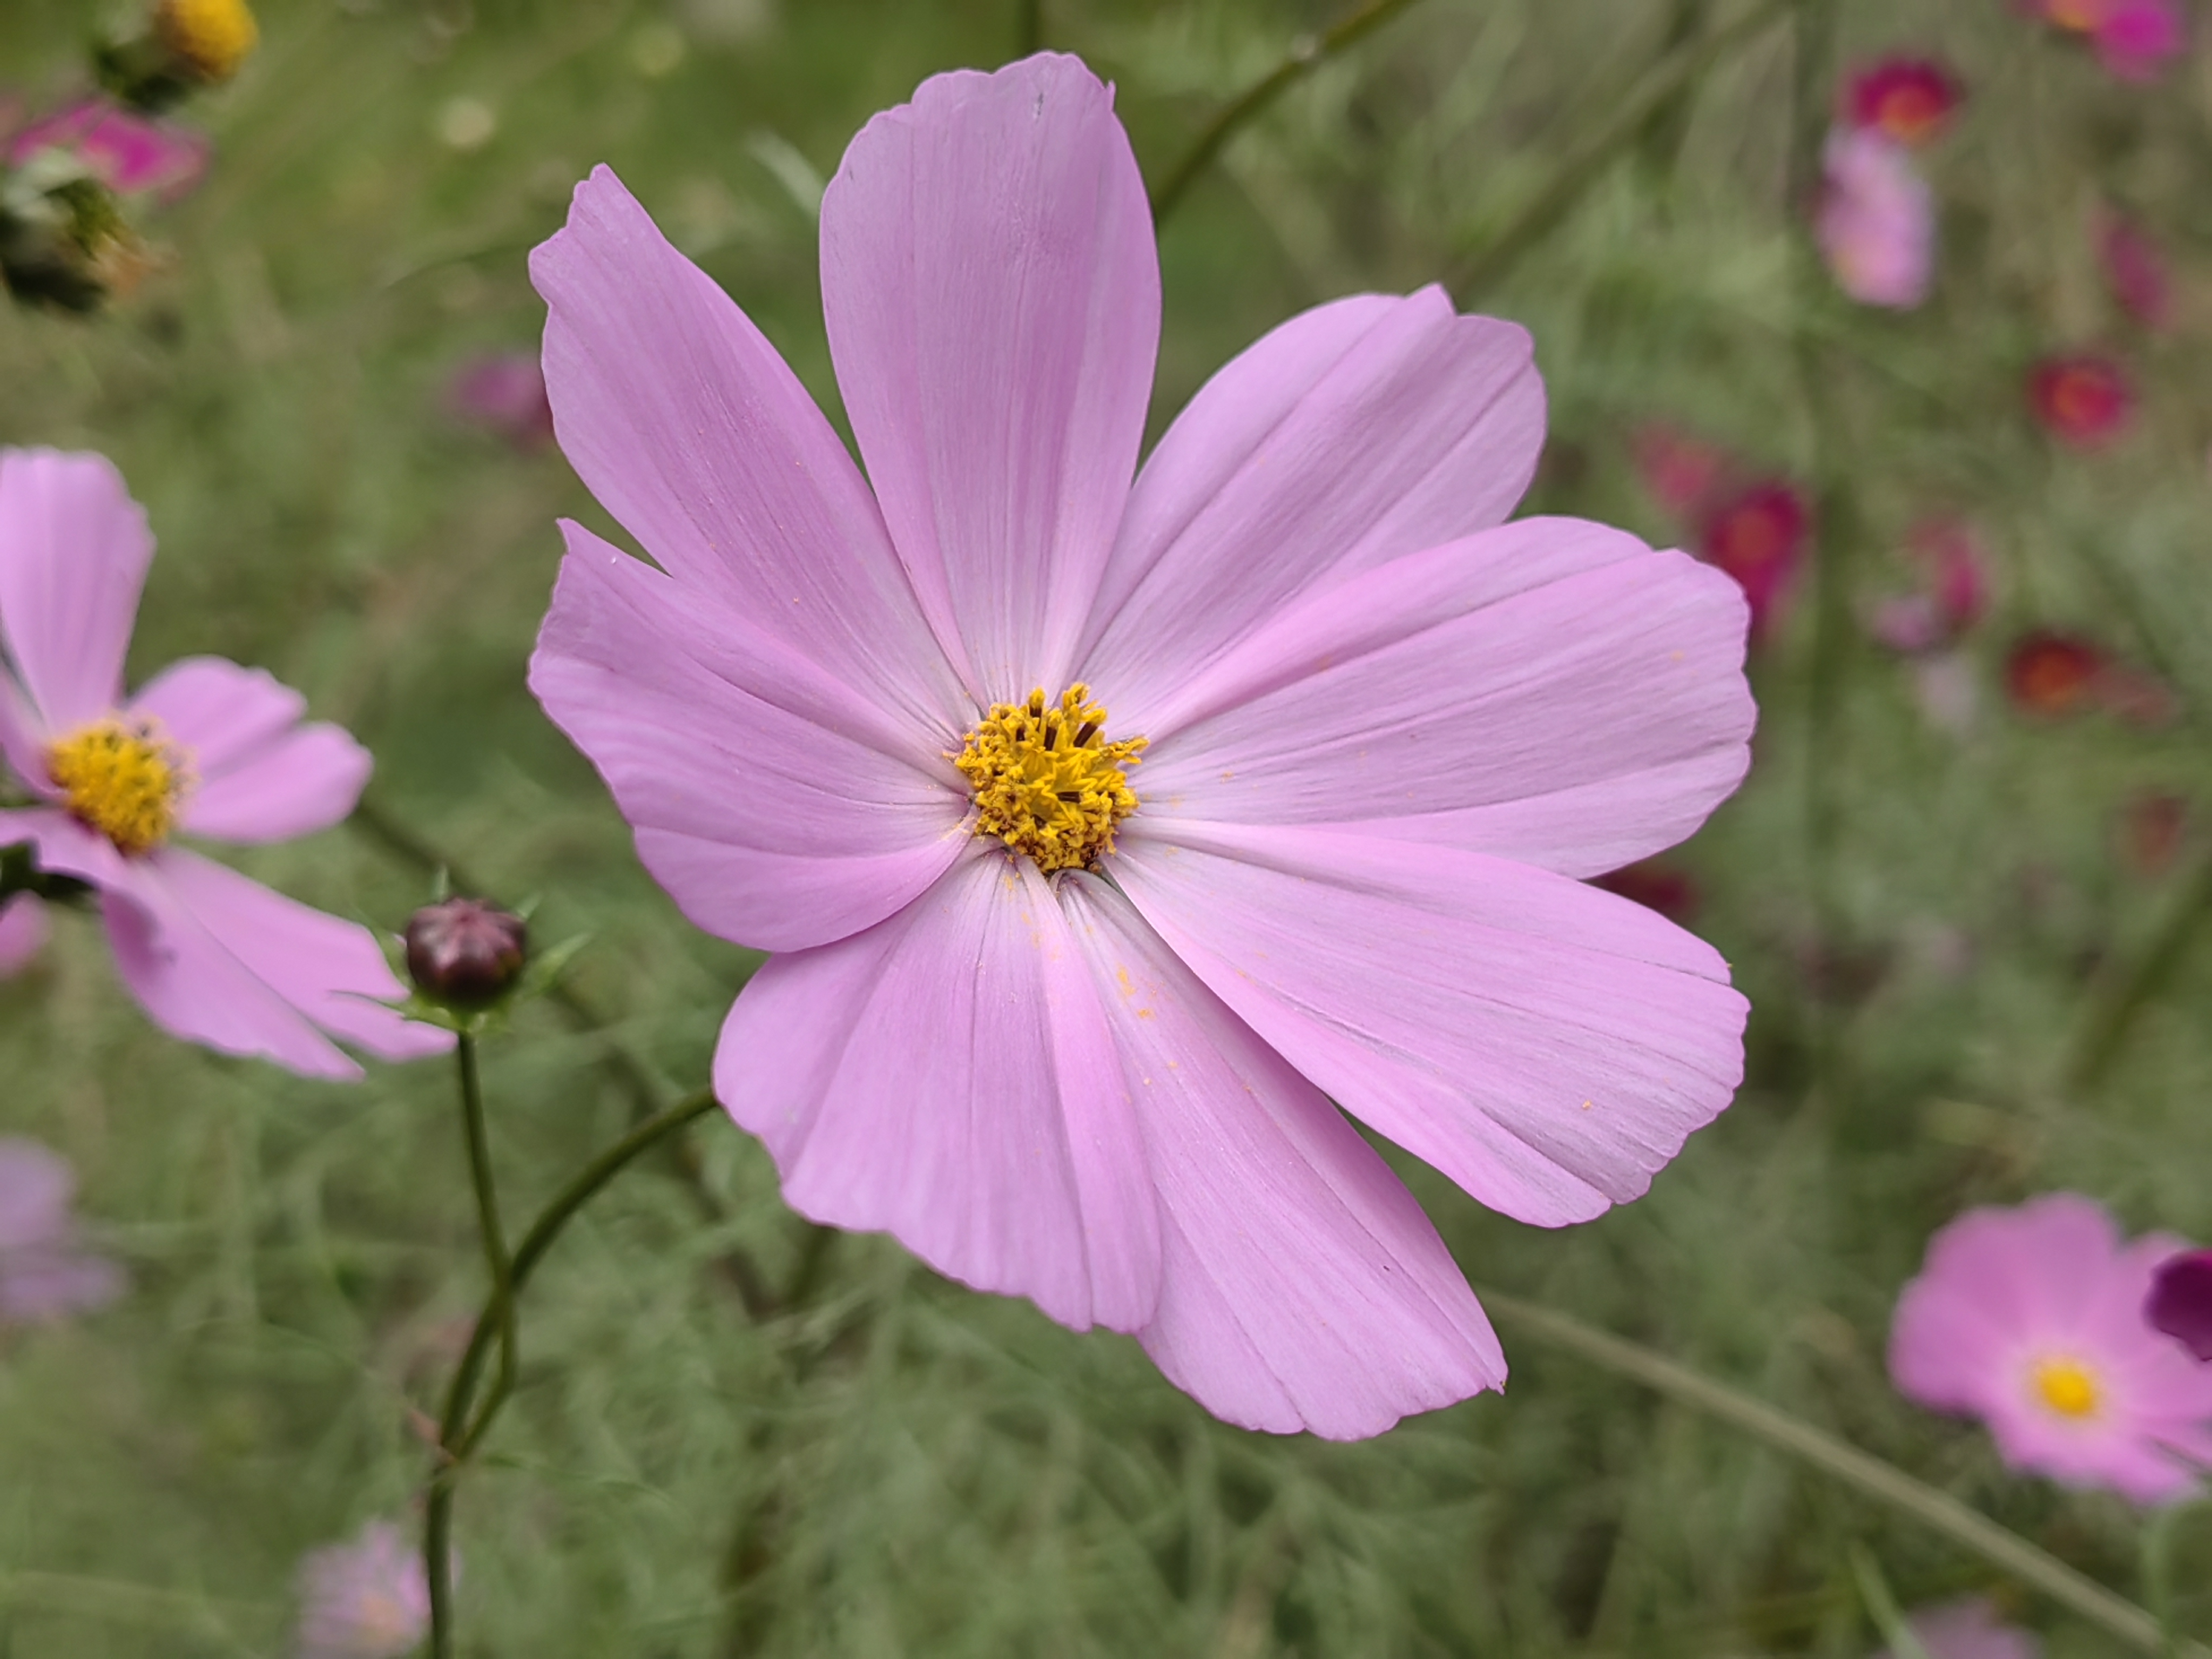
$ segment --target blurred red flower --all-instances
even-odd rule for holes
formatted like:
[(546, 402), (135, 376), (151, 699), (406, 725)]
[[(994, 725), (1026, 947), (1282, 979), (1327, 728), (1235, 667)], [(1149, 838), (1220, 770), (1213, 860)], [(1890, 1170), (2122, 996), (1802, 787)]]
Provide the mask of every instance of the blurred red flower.
[(1721, 448), (1702, 441), (1667, 422), (1654, 421), (1639, 427), (1631, 438), (1632, 459), (1644, 488), (1660, 506), (1676, 515), (1692, 515), (1709, 498), (1723, 475), (1727, 459)]
[(2005, 668), (2006, 690), (2017, 709), (2037, 717), (2053, 718), (2081, 712), (2094, 704), (2108, 660), (2099, 648), (2081, 636), (2041, 629), (2021, 636), (2008, 653)]
[(2030, 372), (2027, 388), (2031, 412), (2052, 436), (2070, 447), (2088, 450), (2104, 447), (2119, 437), (2131, 422), (2136, 399), (2133, 384), (2122, 366), (2112, 358), (2093, 352), (2051, 356), (2038, 362)]
[(1678, 924), (1686, 926), (1697, 913), (1702, 896), (1694, 879), (1683, 870), (1656, 859), (1644, 860), (1595, 878), (1591, 884), (1641, 904)]
[(1696, 550), (1700, 557), (1734, 577), (1743, 589), (1750, 608), (1752, 637), (1759, 638), (1774, 623), (1803, 557), (1811, 526), (1811, 511), (1801, 490), (1785, 480), (1769, 478), (1753, 483), (1724, 500), (1707, 518)]
[(2179, 0), (2026, 0), (2023, 9), (2066, 31), (2087, 37), (2105, 69), (2119, 79), (2148, 81), (2160, 73), (2167, 60), (2183, 52), (2186, 44), (2185, 17)]
[(1878, 60), (1854, 72), (1846, 83), (1843, 117), (1852, 127), (1874, 131), (1897, 143), (1917, 147), (1942, 136), (1964, 99), (1962, 84), (1942, 63), (1928, 58), (1893, 55)]
[(2100, 214), (2097, 229), (2098, 249), (2107, 283), (2117, 301), (2130, 316), (2148, 328), (2160, 331), (2171, 325), (2172, 310), (2172, 281), (2163, 253), (2140, 228), (2121, 214), (2107, 210)]

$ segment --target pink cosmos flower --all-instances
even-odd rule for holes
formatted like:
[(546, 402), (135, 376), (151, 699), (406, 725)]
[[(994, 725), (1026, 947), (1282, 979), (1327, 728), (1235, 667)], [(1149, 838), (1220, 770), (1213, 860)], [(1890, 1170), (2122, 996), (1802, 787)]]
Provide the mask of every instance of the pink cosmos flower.
[(0, 1137), (0, 1323), (35, 1323), (104, 1305), (120, 1293), (125, 1279), (118, 1266), (79, 1245), (70, 1212), (76, 1176), (64, 1158), (33, 1141)]
[(2109, 288), (2123, 308), (2146, 328), (2160, 332), (2172, 325), (2173, 308), (2172, 284), (2164, 256), (2146, 233), (2124, 216), (2109, 210), (2099, 214), (2096, 230), (2099, 252)]
[(553, 438), (553, 423), (541, 369), (536, 355), (524, 351), (478, 354), (462, 363), (453, 376), (447, 394), (448, 408), (458, 419), (500, 436), (520, 449), (535, 448)]
[(2012, 1209), (1976, 1209), (1948, 1224), (1932, 1239), (1923, 1271), (1899, 1296), (1888, 1354), (1892, 1377), (1905, 1395), (1933, 1409), (1979, 1416), (1989, 1425), (2007, 1462), (2073, 1485), (2108, 1486), (2142, 1504), (2185, 1496), (2196, 1481), (2190, 1464), (2212, 1459), (2212, 1376), (2143, 1320), (2155, 1267), (2183, 1246), (2158, 1234), (2124, 1245), (2108, 1213), (2087, 1197), (2059, 1192)]
[(1892, 54), (1854, 71), (1847, 82), (1843, 103), (1843, 116), (1850, 127), (1875, 131), (1896, 144), (1915, 147), (1934, 141), (1948, 126), (1965, 95), (1959, 82), (1945, 65), (1929, 58)]
[(23, 970), (46, 945), (51, 929), (43, 902), (33, 894), (20, 893), (0, 904), (0, 978), (8, 978)]
[(245, 844), (279, 842), (332, 825), (349, 813), (371, 768), (368, 752), (335, 725), (299, 723), (305, 700), (267, 675), (212, 657), (181, 660), (126, 699), (120, 683), (123, 661), (153, 544), (143, 514), (104, 457), (0, 449), (0, 635), (17, 678), (0, 672), (0, 750), (33, 805), (0, 812), (0, 845), (31, 842), (40, 866), (95, 885), (120, 976), (157, 1024), (175, 1035), (229, 1053), (258, 1054), (312, 1076), (357, 1078), (362, 1069), (328, 1040), (333, 1035), (395, 1060), (448, 1047), (450, 1034), (404, 1020), (386, 1002), (404, 994), (368, 929), (305, 908), (171, 841), (176, 831)]
[(2136, 398), (2132, 380), (2118, 362), (2097, 353), (2078, 353), (2044, 358), (2031, 368), (2027, 388), (2031, 412), (2053, 437), (2070, 447), (2088, 452), (2106, 447), (2124, 434), (2133, 419)]
[(102, 99), (87, 99), (34, 122), (15, 136), (7, 149), (8, 164), (19, 167), (42, 153), (58, 150), (75, 155), (94, 177), (120, 195), (149, 193), (171, 201), (187, 194), (204, 177), (212, 148), (207, 136), (127, 111)]
[(1933, 194), (1905, 148), (1874, 128), (1845, 128), (1830, 133), (1823, 151), (1824, 183), (1815, 227), (1817, 240), (1838, 285), (1849, 297), (1864, 305), (1910, 309), (1924, 301), (1932, 279), (1936, 242), (1936, 213)]
[(2066, 31), (2087, 37), (2104, 67), (2118, 78), (2136, 82), (2149, 81), (2161, 72), (2166, 61), (2186, 50), (2186, 24), (2179, 0), (2026, 0), (2025, 9)]
[(1989, 556), (1978, 532), (1971, 526), (1954, 518), (1922, 519), (1906, 531), (1904, 548), (1920, 580), (1916, 591), (1883, 601), (1873, 614), (1869, 629), (1878, 641), (1903, 654), (1921, 654), (1951, 645), (1983, 616), (1990, 599)]
[(660, 569), (574, 526), (530, 680), (549, 713), (601, 769), (653, 872), (701, 927), (771, 951), (725, 1023), (714, 1073), (720, 1098), (771, 1150), (792, 1206), (822, 1223), (890, 1231), (939, 1270), (978, 1288), (1026, 1296), (1061, 1322), (1134, 1332), (1169, 1377), (1232, 1423), (1350, 1438), (1501, 1383), (1504, 1364), (1489, 1325), (1431, 1223), (1333, 1100), (1504, 1212), (1544, 1225), (1585, 1219), (1638, 1194), (1738, 1082), (1744, 1005), (1715, 952), (1648, 910), (1580, 882), (1681, 840), (1741, 778), (1753, 711), (1741, 672), (1746, 611), (1734, 584), (1687, 558), (1588, 522), (1504, 520), (1534, 471), (1544, 411), (1527, 336), (1509, 324), (1456, 315), (1440, 291), (1342, 299), (1291, 319), (1220, 371), (1135, 471), (1158, 345), (1158, 267), (1142, 183), (1108, 90), (1076, 59), (1044, 55), (996, 72), (940, 76), (857, 137), (821, 204), (822, 280), (830, 350), (868, 481), (774, 349), (603, 168), (577, 189), (568, 226), (533, 255), (558, 440), (587, 485)]
[(397, 1526), (381, 1521), (368, 1522), (353, 1541), (315, 1550), (303, 1560), (300, 1579), (301, 1616), (295, 1652), (297, 1659), (394, 1659), (414, 1651), (429, 1632), (429, 1598), (422, 1558)]
[(2152, 1328), (2180, 1343), (2197, 1360), (2212, 1364), (2212, 1250), (2197, 1250), (2174, 1256), (2159, 1265), (2144, 1313)]
[[(2000, 1622), (1995, 1606), (1985, 1597), (1971, 1597), (1913, 1612), (1905, 1621), (1929, 1659), (2039, 1659), (2043, 1645), (2033, 1634)], [(1890, 1650), (1885, 1649), (1879, 1659), (1895, 1659)]]
[(1739, 584), (1748, 605), (1751, 638), (1764, 639), (1778, 620), (1802, 565), (1811, 526), (1811, 510), (1802, 492), (1786, 480), (1767, 478), (1751, 483), (1724, 500), (1709, 514), (1698, 543), (1698, 556), (1725, 572)]

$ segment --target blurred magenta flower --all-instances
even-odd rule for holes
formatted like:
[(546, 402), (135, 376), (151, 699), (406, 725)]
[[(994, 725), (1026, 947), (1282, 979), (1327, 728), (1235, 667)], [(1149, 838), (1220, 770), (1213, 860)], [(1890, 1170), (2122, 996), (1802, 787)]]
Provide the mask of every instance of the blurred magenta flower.
[(1735, 578), (1749, 605), (1751, 637), (1757, 641), (1778, 622), (1804, 556), (1811, 526), (1810, 509), (1801, 490), (1785, 480), (1769, 478), (1753, 483), (1724, 499), (1709, 515), (1698, 542), (1698, 556)]
[(538, 447), (553, 438), (553, 422), (543, 374), (536, 353), (526, 351), (482, 353), (465, 361), (456, 369), (447, 392), (447, 408), (458, 420), (495, 434), (521, 449)]
[(2118, 361), (2096, 352), (2049, 356), (2031, 368), (2027, 386), (2030, 410), (2052, 436), (2070, 447), (2087, 451), (2103, 447), (2122, 436), (2132, 421), (2136, 400), (2133, 381)]
[(125, 1277), (117, 1264), (84, 1249), (77, 1241), (70, 1210), (76, 1180), (66, 1160), (35, 1141), (0, 1137), (0, 1323), (35, 1323), (104, 1305), (121, 1293)]
[(415, 1650), (428, 1634), (430, 1602), (422, 1556), (396, 1525), (378, 1520), (368, 1523), (354, 1540), (319, 1549), (306, 1556), (300, 1572), (301, 1621), (295, 1650), (295, 1659), (397, 1659)]
[(2171, 1257), (2158, 1267), (2144, 1315), (2154, 1329), (2179, 1341), (2200, 1362), (2212, 1363), (2212, 1250), (2195, 1250)]
[(1701, 902), (1701, 895), (1694, 878), (1680, 868), (1660, 859), (1643, 860), (1594, 878), (1593, 884), (1645, 906), (1674, 922), (1686, 926), (1693, 919)]
[(2087, 39), (2103, 66), (2118, 78), (2137, 82), (2151, 80), (2186, 48), (2186, 20), (2179, 0), (2027, 0), (2027, 9), (2061, 28)]
[(1837, 283), (1850, 298), (1863, 304), (1894, 308), (1912, 308), (1924, 301), (1932, 279), (1936, 242), (1936, 212), (1933, 195), (1905, 147), (1875, 130), (1844, 128), (1830, 132), (1823, 151), (1824, 179), (1815, 228), (1818, 243)]
[(2107, 1486), (2141, 1504), (2185, 1496), (2197, 1482), (2189, 1461), (2212, 1461), (2212, 1376), (2144, 1322), (2156, 1264), (2186, 1247), (2160, 1234), (2124, 1245), (2109, 1215), (2089, 1198), (2057, 1192), (2013, 1209), (1980, 1208), (1959, 1218), (1935, 1235), (1921, 1275), (1906, 1286), (1897, 1304), (1888, 1357), (1893, 1380), (1905, 1395), (1931, 1409), (1980, 1417), (1990, 1430), (2007, 1463), (2075, 1486)]
[(178, 1036), (229, 1053), (259, 1054), (307, 1074), (353, 1079), (362, 1069), (328, 1040), (339, 1036), (386, 1058), (408, 1058), (449, 1047), (449, 1034), (407, 1021), (385, 1003), (404, 995), (370, 931), (298, 904), (171, 842), (177, 831), (247, 844), (284, 841), (336, 823), (349, 811), (371, 768), (368, 752), (335, 725), (299, 724), (306, 700), (263, 672), (206, 656), (173, 664), (126, 701), (120, 684), (123, 662), (153, 544), (143, 513), (104, 457), (40, 450), (0, 450), (0, 635), (16, 678), (0, 673), (0, 750), (37, 805), (0, 812), (0, 845), (31, 842), (41, 868), (95, 885), (120, 976), (157, 1024)]
[[(1915, 1611), (1905, 1620), (1929, 1659), (2039, 1659), (2043, 1645), (2033, 1634), (2001, 1622), (1992, 1601), (1977, 1595)], [(1877, 1659), (1896, 1659), (1892, 1650), (1885, 1649)]]
[(1661, 507), (1679, 516), (1692, 516), (1708, 501), (1723, 476), (1728, 459), (1720, 447), (1704, 441), (1668, 423), (1654, 421), (1639, 427), (1630, 439), (1633, 464), (1644, 489)]
[(1990, 601), (1990, 557), (1976, 528), (1964, 520), (1939, 515), (1917, 520), (1906, 532), (1903, 545), (1918, 581), (1913, 592), (1882, 601), (1874, 613), (1869, 629), (1877, 641), (1903, 654), (1919, 654), (1951, 646), (1984, 615)]
[(2149, 237), (2132, 221), (2107, 209), (2098, 215), (2096, 231), (2099, 250), (2107, 283), (2118, 303), (2136, 320), (2152, 331), (2164, 331), (2172, 325), (2173, 308), (2172, 283), (2164, 256)]
[(2036, 629), (2020, 637), (2008, 654), (2004, 673), (2008, 693), (2016, 709), (2040, 718), (2053, 718), (2086, 711), (2097, 702), (2100, 681), (2108, 669), (2108, 658), (2097, 646), (2081, 635), (2050, 629)]
[(0, 903), (0, 979), (20, 973), (46, 945), (51, 930), (44, 903), (33, 894), (19, 893)]
[(1741, 778), (1751, 720), (1740, 595), (1688, 558), (1574, 520), (1503, 523), (1532, 476), (1545, 422), (1528, 337), (1510, 324), (1455, 314), (1440, 290), (1343, 299), (1291, 319), (1221, 370), (1173, 423), (1133, 482), (1158, 342), (1158, 262), (1140, 177), (1108, 90), (1075, 58), (1042, 55), (995, 73), (939, 76), (857, 137), (821, 204), (822, 283), (832, 360), (872, 487), (774, 349), (603, 168), (577, 189), (568, 226), (533, 255), (559, 441), (586, 485), (663, 568), (629, 557), (575, 525), (530, 679), (550, 714), (600, 768), (655, 875), (702, 927), (775, 953), (742, 990), (715, 1057), (717, 1094), (775, 1155), (789, 1203), (817, 1222), (890, 1231), (939, 1270), (975, 1287), (1028, 1297), (1063, 1323), (1134, 1331), (1168, 1377), (1234, 1424), (1352, 1438), (1502, 1382), (1504, 1359), (1480, 1306), (1421, 1209), (1330, 1098), (1509, 1215), (1557, 1225), (1634, 1197), (1735, 1091), (1745, 1008), (1716, 952), (1651, 913), (1581, 882), (1681, 840)]
[(42, 154), (58, 151), (76, 157), (88, 173), (119, 195), (150, 194), (171, 201), (187, 194), (204, 176), (212, 148), (206, 136), (129, 112), (104, 100), (88, 98), (26, 126), (8, 145), (7, 160), (10, 167), (23, 167)]
[(1931, 58), (1892, 54), (1855, 70), (1847, 81), (1843, 106), (1844, 118), (1851, 128), (1874, 132), (1900, 146), (1915, 147), (1934, 141), (1948, 127), (1965, 96), (1961, 84), (1945, 65)]

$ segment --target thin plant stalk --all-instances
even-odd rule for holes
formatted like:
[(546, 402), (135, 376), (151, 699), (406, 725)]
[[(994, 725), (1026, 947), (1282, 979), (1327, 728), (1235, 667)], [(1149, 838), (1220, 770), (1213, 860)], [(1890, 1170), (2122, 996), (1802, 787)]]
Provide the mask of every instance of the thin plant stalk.
[(1417, 0), (1370, 0), (1321, 33), (1299, 35), (1276, 67), (1219, 112), (1152, 193), (1152, 216), (1156, 228), (1164, 222), (1200, 174), (1209, 166), (1231, 137), (1260, 114), (1292, 85), (1414, 4)]
[(480, 1411), (471, 1419), (477, 1386), (494, 1340), (513, 1327), (518, 1300), (537, 1266), (581, 1207), (635, 1158), (713, 1109), (716, 1103), (711, 1090), (702, 1089), (686, 1096), (601, 1152), (565, 1184), (533, 1221), (509, 1257), (507, 1272), (480, 1311), (448, 1390), (438, 1434), (442, 1462), (432, 1478), (426, 1498), (423, 1559), (431, 1596), (431, 1659), (451, 1659), (453, 1640), (450, 1577), (452, 1508), (457, 1474), (488, 1431), (511, 1389), (512, 1372), (502, 1370)]
[(1932, 1659), (1930, 1655), (1906, 1620), (1874, 1555), (1855, 1541), (1850, 1548), (1850, 1561), (1863, 1605), (1889, 1647), (1893, 1659)]
[(1478, 1286), (1485, 1308), (1516, 1328), (1729, 1425), (1842, 1481), (1899, 1513), (1916, 1519), (2008, 1575), (2045, 1595), (2139, 1652), (2190, 1659), (2212, 1659), (2212, 1651), (2194, 1642), (2170, 1650), (2159, 1619), (1948, 1494), (1758, 1399), (1703, 1376), (1645, 1347), (1590, 1327), (1568, 1316)]
[(2059, 1071), (2061, 1094), (2077, 1097), (2097, 1086), (2122, 1051), (2138, 1018), (2165, 989), (2189, 953), (2208, 915), (2212, 915), (2212, 851), (2200, 857), (2142, 951), (2098, 975)]
[(1044, 50), (1044, 0), (1018, 0), (1018, 58), (1026, 58)]

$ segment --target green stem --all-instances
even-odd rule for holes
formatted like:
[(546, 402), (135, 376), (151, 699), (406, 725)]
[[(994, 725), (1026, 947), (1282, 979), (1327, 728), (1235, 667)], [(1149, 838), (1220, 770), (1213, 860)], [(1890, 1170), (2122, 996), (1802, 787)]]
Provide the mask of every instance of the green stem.
[(2138, 1017), (2164, 989), (2189, 952), (2208, 914), (2212, 914), (2212, 852), (2200, 857), (2144, 948), (2132, 958), (2100, 973), (2059, 1072), (2061, 1093), (2076, 1097), (2098, 1085), (2118, 1055)]
[(1043, 50), (1044, 43), (1043, 0), (1020, 0), (1018, 58), (1028, 58)]
[(1557, 223), (1613, 161), (1638, 142), (1650, 120), (1729, 53), (1781, 15), (1790, 0), (1771, 0), (1705, 39), (1668, 55), (1616, 108), (1613, 116), (1564, 158), (1551, 177), (1485, 246), (1463, 262), (1444, 284), (1461, 304), (1495, 281)]
[[(1942, 1534), (1965, 1549), (2047, 1595), (2141, 1652), (2156, 1655), (2166, 1651), (2159, 1621), (2148, 1612), (1944, 1492), (1767, 1404), (1687, 1369), (1644, 1347), (1585, 1325), (1567, 1316), (1478, 1286), (1485, 1308), (1513, 1326), (1745, 1431)], [(2190, 1659), (2212, 1659), (2204, 1648), (2192, 1643), (2181, 1650)]]
[(1318, 35), (1299, 35), (1279, 64), (1217, 115), (1152, 197), (1155, 229), (1163, 223), (1199, 175), (1211, 163), (1230, 137), (1252, 120), (1293, 84), (1415, 3), (1415, 0), (1370, 0)]
[(513, 1386), (517, 1358), (516, 1312), (513, 1287), (513, 1267), (499, 1215), (478, 1069), (477, 1043), (472, 1035), (459, 1034), (457, 1045), (471, 1172), (482, 1239), (491, 1288), (487, 1305), (498, 1310), (499, 1364), (490, 1399), (502, 1401)]
[(1888, 1646), (1893, 1659), (1931, 1659), (1928, 1651), (1905, 1619), (1875, 1557), (1862, 1546), (1855, 1542), (1850, 1547), (1850, 1560), (1863, 1604)]
[(537, 1217), (509, 1258), (503, 1287), (498, 1284), (479, 1314), (447, 1393), (438, 1438), (445, 1461), (430, 1482), (427, 1496), (424, 1553), (431, 1600), (433, 1659), (450, 1659), (453, 1641), (450, 1584), (451, 1513), (457, 1474), (481, 1442), (507, 1398), (513, 1376), (506, 1369), (471, 1422), (476, 1388), (495, 1334), (511, 1329), (516, 1304), (538, 1263), (579, 1210), (636, 1158), (714, 1109), (716, 1103), (710, 1089), (696, 1091), (643, 1122), (598, 1155), (563, 1187)]

